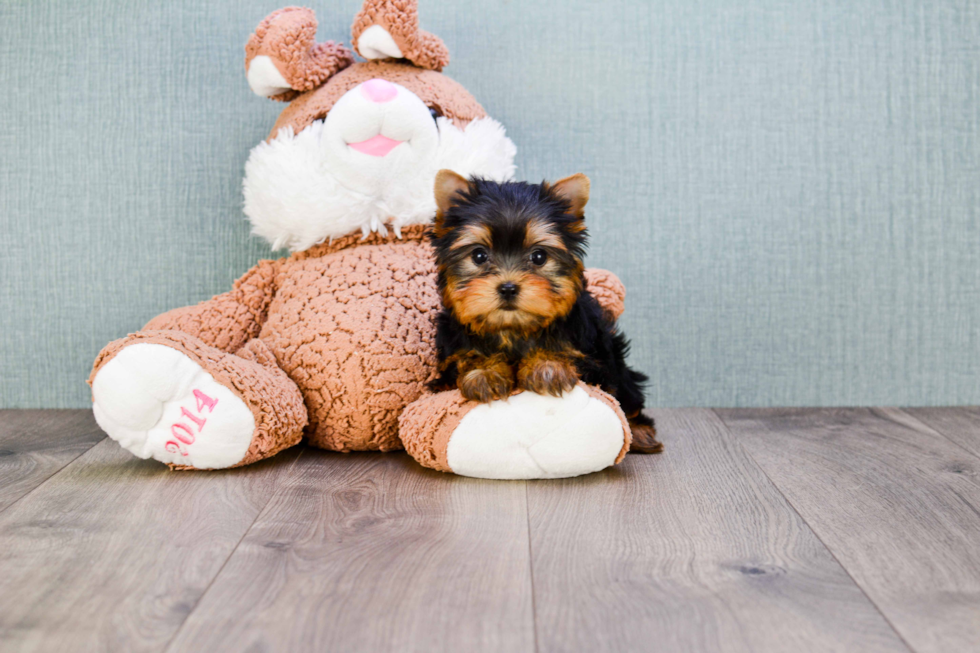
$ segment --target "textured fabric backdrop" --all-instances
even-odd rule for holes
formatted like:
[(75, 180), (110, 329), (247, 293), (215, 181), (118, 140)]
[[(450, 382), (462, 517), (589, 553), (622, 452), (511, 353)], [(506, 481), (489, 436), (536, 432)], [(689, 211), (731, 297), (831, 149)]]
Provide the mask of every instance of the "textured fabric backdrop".
[[(446, 72), (469, 88), (518, 143), (519, 176), (534, 180), (582, 171), (594, 179), (588, 215), (594, 237), (589, 263), (617, 271), (630, 291), (623, 325), (634, 341), (633, 362), (649, 374), (652, 405), (980, 404), (980, 223), (980, 3), (973, 1), (619, 0), (554, 2), (421, 0), (422, 24), (447, 41), (453, 60)], [(194, 303), (229, 288), (232, 281), (270, 250), (250, 236), (241, 211), (240, 179), (249, 149), (266, 135), (282, 106), (251, 95), (243, 73), (243, 46), (254, 25), (280, 4), (275, 1), (217, 2), (194, 0), (108, 2), (0, 1), (0, 406), (82, 407), (90, 404), (85, 379), (97, 350), (168, 308)], [(349, 40), (349, 27), (360, 0), (319, 0), (320, 38)]]

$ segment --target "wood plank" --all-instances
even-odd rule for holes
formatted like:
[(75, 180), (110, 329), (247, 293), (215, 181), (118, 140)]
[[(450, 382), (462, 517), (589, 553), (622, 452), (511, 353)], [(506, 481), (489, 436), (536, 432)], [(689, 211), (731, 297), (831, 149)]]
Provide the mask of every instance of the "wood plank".
[(923, 422), (968, 451), (980, 457), (980, 407), (957, 407), (937, 408), (929, 407), (927, 408), (903, 408), (902, 410)]
[(532, 651), (534, 646), (524, 483), (468, 479), (422, 469), (404, 454), (343, 454), (309, 451), (297, 465), (295, 474), (282, 486), (174, 640), (169, 650), (245, 651), (278, 650), (291, 651)]
[(90, 410), (0, 410), (0, 512), (31, 491), (73, 460), (105, 438), (105, 434), (99, 429)]
[(713, 412), (704, 409), (652, 410), (667, 449), (663, 455), (628, 455), (622, 466), (593, 475), (557, 482), (529, 482), (528, 487), (538, 644), (541, 651), (601, 650), (694, 651), (907, 651), (906, 646), (791, 507), (733, 439)]
[(158, 462), (138, 460), (107, 438), (0, 515), (0, 637), (4, 650), (159, 651), (167, 644), (272, 495), (279, 476), (290, 467), (297, 454), (290, 452), (247, 468), (215, 472), (172, 472)]
[(908, 643), (922, 653), (976, 650), (980, 644), (980, 460), (897, 409), (809, 409), (801, 410), (718, 410), (733, 433)]

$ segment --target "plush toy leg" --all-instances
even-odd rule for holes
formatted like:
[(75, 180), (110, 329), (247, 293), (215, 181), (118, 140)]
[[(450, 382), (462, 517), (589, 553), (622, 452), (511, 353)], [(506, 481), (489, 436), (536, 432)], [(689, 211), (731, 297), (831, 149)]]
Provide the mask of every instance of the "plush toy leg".
[(110, 437), (139, 458), (153, 458), (177, 468), (216, 469), (247, 464), (270, 456), (299, 442), (308, 418), (299, 389), (276, 364), (274, 357), (261, 340), (251, 340), (234, 355), (203, 344), (198, 338), (176, 331), (144, 331), (109, 344), (98, 356), (90, 378), (93, 392), (93, 410), (97, 421)]
[(571, 477), (598, 471), (621, 461), (629, 449), (631, 436), (628, 423), (615, 399), (597, 388), (580, 384), (572, 391), (559, 398), (527, 392), (516, 394), (505, 400), (482, 404), (466, 401), (456, 390), (423, 396), (404, 410), (399, 421), (401, 438), (408, 452), (423, 466), (466, 476), (495, 479), (526, 479)]

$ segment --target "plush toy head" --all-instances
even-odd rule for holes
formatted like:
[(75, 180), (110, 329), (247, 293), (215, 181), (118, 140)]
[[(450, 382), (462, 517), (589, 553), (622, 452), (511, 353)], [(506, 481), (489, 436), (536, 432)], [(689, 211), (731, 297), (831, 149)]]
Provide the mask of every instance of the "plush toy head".
[(355, 50), (369, 61), (354, 63), (354, 55), (339, 43), (314, 43), (317, 22), (311, 10), (293, 7), (274, 12), (261, 23), (246, 45), (246, 67), (249, 86), (259, 95), (288, 102), (267, 140), (254, 148), (247, 163), (244, 184), (245, 210), (255, 233), (267, 239), (274, 247), (300, 251), (319, 243), (358, 231), (367, 234), (431, 222), (436, 210), (432, 188), (437, 171), (445, 167), (461, 174), (503, 181), (513, 177), (515, 148), (500, 124), (488, 116), (468, 91), (440, 72), (450, 58), (443, 42), (418, 28), (417, 3), (409, 0), (368, 0), (352, 25)]

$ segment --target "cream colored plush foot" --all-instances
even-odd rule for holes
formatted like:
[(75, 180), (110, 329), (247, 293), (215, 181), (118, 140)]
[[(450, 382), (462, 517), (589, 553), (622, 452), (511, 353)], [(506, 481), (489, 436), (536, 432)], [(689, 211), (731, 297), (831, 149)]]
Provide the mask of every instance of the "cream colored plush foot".
[(572, 477), (597, 471), (613, 465), (624, 446), (624, 427), (619, 415), (608, 405), (592, 396), (581, 385), (559, 398), (524, 392), (503, 400), (479, 405), (468, 412), (460, 421), (449, 440), (446, 451), (447, 464), (456, 474), (489, 479), (537, 479)]
[(153, 458), (161, 462), (207, 469), (230, 467), (242, 461), (252, 440), (255, 424), (251, 411), (235, 393), (218, 382), (189, 357), (177, 350), (163, 345), (142, 343), (127, 346), (99, 370), (92, 384), (94, 415), (100, 427), (123, 447), (140, 458)]

